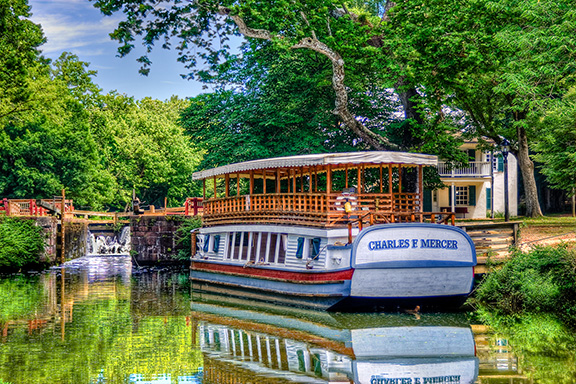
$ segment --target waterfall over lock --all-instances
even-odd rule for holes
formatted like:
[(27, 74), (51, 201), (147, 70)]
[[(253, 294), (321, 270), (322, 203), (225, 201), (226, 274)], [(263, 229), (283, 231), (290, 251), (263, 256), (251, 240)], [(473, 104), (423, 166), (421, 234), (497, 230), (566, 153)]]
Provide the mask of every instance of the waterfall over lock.
[(97, 235), (88, 230), (87, 243), (87, 251), (88, 255), (120, 255), (129, 254), (131, 247), (131, 239), (130, 226), (125, 226), (120, 233), (112, 235)]

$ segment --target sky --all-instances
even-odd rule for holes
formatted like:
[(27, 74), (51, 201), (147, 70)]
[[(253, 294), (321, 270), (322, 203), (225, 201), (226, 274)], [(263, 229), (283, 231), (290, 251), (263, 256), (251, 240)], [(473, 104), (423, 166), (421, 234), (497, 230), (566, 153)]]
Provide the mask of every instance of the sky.
[(42, 26), (47, 42), (39, 48), (45, 57), (56, 59), (65, 51), (75, 54), (82, 61), (90, 63), (89, 69), (98, 71), (98, 75), (93, 80), (106, 93), (113, 91), (140, 99), (147, 97), (162, 100), (169, 99), (173, 94), (182, 98), (195, 96), (208, 90), (203, 90), (202, 85), (196, 82), (182, 79), (179, 75), (186, 72), (184, 66), (176, 61), (177, 52), (173, 50), (155, 49), (150, 56), (153, 63), (149, 76), (142, 76), (137, 72), (141, 65), (135, 60), (145, 52), (136, 42), (137, 49), (121, 59), (117, 55), (118, 42), (111, 40), (109, 35), (114, 29), (122, 15), (104, 16), (87, 0), (29, 0), (32, 14), (32, 21)]

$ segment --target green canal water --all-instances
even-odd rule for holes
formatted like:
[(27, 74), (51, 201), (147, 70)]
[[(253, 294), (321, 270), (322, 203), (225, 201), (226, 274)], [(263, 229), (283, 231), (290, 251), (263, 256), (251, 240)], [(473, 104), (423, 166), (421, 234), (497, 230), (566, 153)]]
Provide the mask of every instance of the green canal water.
[(574, 334), (553, 318), (528, 317), (512, 326), (486, 313), (385, 313), (345, 314), (283, 309), (270, 306), (257, 306), (255, 302), (236, 300), (223, 301), (217, 294), (193, 294), (185, 270), (133, 268), (129, 256), (102, 256), (77, 259), (60, 268), (42, 272), (0, 277), (0, 383), (25, 384), (48, 383), (348, 383), (426, 384), (441, 383), (576, 383), (576, 346)]

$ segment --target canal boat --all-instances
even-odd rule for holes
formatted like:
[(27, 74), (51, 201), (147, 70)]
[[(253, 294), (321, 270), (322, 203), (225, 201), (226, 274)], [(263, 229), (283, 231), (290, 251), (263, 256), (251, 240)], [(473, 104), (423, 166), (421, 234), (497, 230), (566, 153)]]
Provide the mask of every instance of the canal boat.
[(346, 310), (361, 305), (386, 305), (421, 306), (430, 304), (460, 305), (471, 291), (476, 260), (474, 244), (466, 233), (454, 225), (454, 214), (450, 212), (424, 212), (424, 168), (437, 166), (437, 156), (399, 152), (374, 151), (368, 152), (317, 154), (264, 159), (237, 163), (193, 173), (193, 179), (203, 180), (203, 227), (194, 232), (190, 274), (194, 289), (238, 297), (334, 310)]
[(406, 314), (389, 314), (375, 317), (369, 314), (337, 314), (333, 317), (326, 312), (318, 312), (310, 317), (284, 312), (273, 313), (246, 308), (192, 301), (191, 310), (192, 325), (202, 353), (204, 380), (240, 383), (244, 382), (351, 383), (451, 383), (470, 384), (475, 383), (478, 377), (479, 365), (473, 331), (464, 319), (446, 314), (440, 316), (428, 315), (418, 320)]

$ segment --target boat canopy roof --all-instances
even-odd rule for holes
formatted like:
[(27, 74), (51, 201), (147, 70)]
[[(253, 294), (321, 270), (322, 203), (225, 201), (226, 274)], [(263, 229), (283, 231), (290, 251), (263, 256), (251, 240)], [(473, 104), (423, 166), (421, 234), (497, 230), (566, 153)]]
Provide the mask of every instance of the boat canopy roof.
[(312, 154), (262, 159), (232, 164), (193, 173), (193, 180), (200, 180), (221, 175), (239, 173), (255, 170), (300, 167), (312, 167), (332, 165), (348, 166), (353, 165), (378, 166), (382, 164), (401, 164), (405, 166), (436, 166), (438, 161), (437, 156), (422, 154), (402, 152), (378, 151), (369, 151), (367, 152), (329, 153), (319, 154)]

